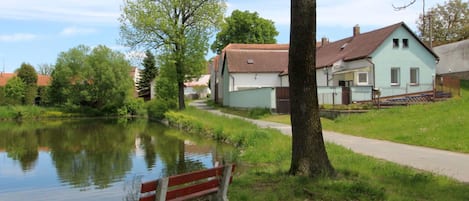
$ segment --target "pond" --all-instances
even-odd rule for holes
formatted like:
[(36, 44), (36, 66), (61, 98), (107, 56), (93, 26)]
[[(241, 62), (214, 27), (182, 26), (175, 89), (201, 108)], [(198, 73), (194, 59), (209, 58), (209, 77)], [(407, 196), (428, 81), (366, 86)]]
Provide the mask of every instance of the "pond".
[(157, 123), (152, 123), (142, 119), (136, 120), (101, 119), (82, 119), (78, 120), (58, 120), (23, 122), (0, 122), (0, 201), (21, 200), (43, 201), (66, 200), (134, 200), (141, 181), (153, 180), (161, 177), (213, 167), (216, 164), (232, 161), (236, 154), (234, 150), (230, 147), (185, 134)]

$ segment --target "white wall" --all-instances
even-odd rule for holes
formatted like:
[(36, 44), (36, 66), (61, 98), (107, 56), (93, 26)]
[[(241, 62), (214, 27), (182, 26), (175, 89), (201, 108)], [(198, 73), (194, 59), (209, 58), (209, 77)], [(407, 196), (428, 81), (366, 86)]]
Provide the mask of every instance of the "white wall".
[(279, 75), (279, 73), (231, 73), (229, 78), (229, 91), (236, 91), (246, 89), (250, 89), (264, 87), (282, 87), (282, 79)]

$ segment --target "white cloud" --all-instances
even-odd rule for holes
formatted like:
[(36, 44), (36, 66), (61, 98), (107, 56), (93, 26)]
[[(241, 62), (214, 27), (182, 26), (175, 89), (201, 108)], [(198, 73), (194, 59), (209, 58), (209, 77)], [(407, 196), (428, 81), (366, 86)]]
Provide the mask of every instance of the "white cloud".
[(117, 23), (117, 20), (120, 14), (120, 7), (123, 1), (121, 0), (69, 0), (65, 1), (49, 0), (2, 0), (0, 7), (0, 19), (32, 20), (41, 20), (67, 22), (100, 23)]
[(90, 34), (95, 33), (98, 31), (95, 29), (91, 28), (87, 28), (72, 26), (73, 27), (68, 27), (64, 29), (60, 32), (60, 35), (65, 36), (83, 35), (87, 35)]
[(17, 33), (13, 34), (5, 35), (0, 35), (0, 42), (15, 42), (30, 41), (36, 39), (38, 36), (34, 34), (24, 33)]

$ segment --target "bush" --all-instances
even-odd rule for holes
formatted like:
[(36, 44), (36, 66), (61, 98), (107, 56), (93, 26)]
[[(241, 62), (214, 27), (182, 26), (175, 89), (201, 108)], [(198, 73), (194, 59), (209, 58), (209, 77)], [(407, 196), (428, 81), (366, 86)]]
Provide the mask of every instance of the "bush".
[(173, 109), (177, 107), (176, 103), (170, 101), (157, 99), (153, 99), (147, 103), (147, 112), (148, 116), (150, 119), (161, 120), (165, 118), (165, 113), (171, 109)]
[(253, 108), (255, 109), (250, 109), (249, 112), (249, 117), (255, 119), (259, 119), (267, 115), (271, 114), (270, 110), (267, 108)]
[[(142, 98), (129, 98), (124, 102), (124, 106), (120, 109), (119, 110), (119, 116), (127, 115), (131, 115), (133, 116), (137, 115), (141, 116), (145, 115), (145, 104)], [(120, 111), (121, 109), (122, 111), (122, 112)]]

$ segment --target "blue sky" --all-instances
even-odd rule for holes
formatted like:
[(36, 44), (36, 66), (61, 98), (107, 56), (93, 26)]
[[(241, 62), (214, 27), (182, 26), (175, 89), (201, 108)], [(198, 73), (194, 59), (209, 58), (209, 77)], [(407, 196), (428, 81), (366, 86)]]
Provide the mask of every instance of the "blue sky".
[[(39, 64), (55, 64), (58, 54), (78, 45), (82, 44), (92, 47), (102, 44), (129, 55), (135, 55), (130, 50), (119, 43), (119, 24), (118, 20), (123, 0), (1, 0), (0, 7), (0, 71), (11, 72), (18, 68), (23, 62), (32, 64), (37, 69)], [(416, 30), (415, 22), (422, 10), (422, 1), (417, 1), (415, 5), (402, 11), (394, 11), (392, 5), (404, 5), (412, 0), (317, 0), (317, 38), (327, 37), (332, 41), (351, 36), (353, 26), (359, 24), (363, 33), (375, 29), (403, 21), (412, 29)], [(280, 34), (277, 38), (278, 43), (288, 43), (289, 39), (290, 7), (290, 0), (227, 0), (227, 16), (235, 9), (258, 12), (261, 17), (273, 20)], [(426, 8), (434, 7), (437, 3), (443, 4), (444, 0), (426, 0)], [(134, 63), (140, 63), (138, 59), (133, 59)], [(214, 56), (210, 51), (207, 57)]]

